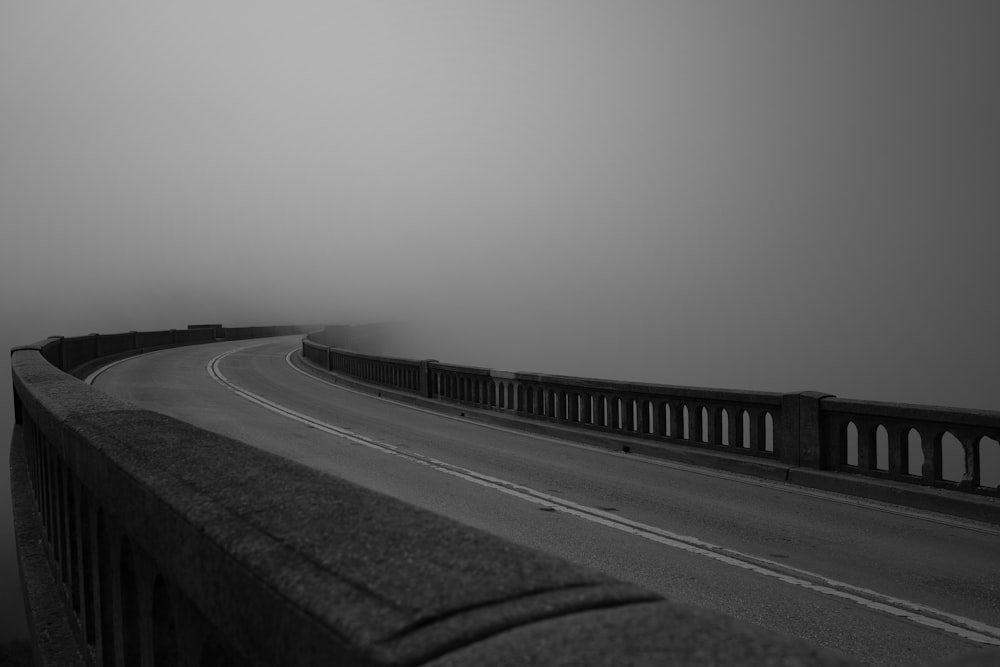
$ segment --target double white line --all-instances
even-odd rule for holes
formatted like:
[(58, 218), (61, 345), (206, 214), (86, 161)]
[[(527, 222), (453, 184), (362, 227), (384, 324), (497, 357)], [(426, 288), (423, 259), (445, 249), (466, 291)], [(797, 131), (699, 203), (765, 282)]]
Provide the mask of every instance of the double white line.
[(355, 433), (293, 410), (239, 387), (225, 377), (220, 368), (221, 360), (240, 349), (234, 349), (214, 357), (207, 365), (208, 373), (217, 381), (241, 397), (271, 411), (319, 430), (390, 455), (397, 456), (505, 494), (664, 545), (704, 557), (821, 594), (847, 601), (984, 645), (1000, 646), (1000, 629), (974, 620), (835, 580), (807, 571), (675, 533), (553, 496), (528, 487), (415, 453)]

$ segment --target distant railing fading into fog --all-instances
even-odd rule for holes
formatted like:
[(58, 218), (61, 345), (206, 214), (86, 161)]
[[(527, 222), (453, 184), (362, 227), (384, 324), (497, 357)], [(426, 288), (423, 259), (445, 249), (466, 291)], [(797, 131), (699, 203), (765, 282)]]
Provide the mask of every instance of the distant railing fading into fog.
[(783, 393), (743, 391), (622, 382), (589, 378), (502, 371), (484, 368), (362, 354), (326, 345), (322, 334), (311, 334), (303, 340), (302, 356), (323, 368), (383, 386), (479, 408), (652, 442), (675, 443), (779, 461), (795, 466), (845, 472), (990, 496), (1000, 496), (1000, 412), (848, 400), (817, 392)]

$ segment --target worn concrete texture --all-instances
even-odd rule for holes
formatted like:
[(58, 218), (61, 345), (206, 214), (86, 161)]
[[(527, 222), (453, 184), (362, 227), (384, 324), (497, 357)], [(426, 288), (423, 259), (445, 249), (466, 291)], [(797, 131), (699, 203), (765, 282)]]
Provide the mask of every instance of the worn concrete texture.
[(613, 609), (591, 611), (562, 617), (511, 630), (479, 644), (467, 647), (429, 663), (429, 667), (455, 667), (474, 664), (482, 667), (519, 665), (576, 666), (649, 666), (676, 665), (713, 667), (721, 665), (748, 665), (794, 667), (818, 665), (845, 667), (858, 664), (790, 638), (780, 639), (733, 619), (696, 608), (664, 602), (654, 602)]
[(56, 581), (45, 545), (42, 528), (35, 515), (32, 491), (28, 479), (23, 440), (23, 428), (15, 425), (12, 435), (10, 453), (11, 488), (18, 562), (30, 631), (33, 638), (33, 662), (40, 667), (51, 665), (81, 665), (85, 664), (70, 621), (63, 587)]

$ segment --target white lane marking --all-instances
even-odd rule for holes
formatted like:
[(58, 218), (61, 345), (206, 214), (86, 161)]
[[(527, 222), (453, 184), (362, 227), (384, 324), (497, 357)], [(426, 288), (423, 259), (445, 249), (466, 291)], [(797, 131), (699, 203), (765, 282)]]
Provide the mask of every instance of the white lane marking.
[(100, 367), (88, 375), (83, 381), (84, 382), (89, 385), (93, 385), (97, 378), (99, 376), (106, 371), (118, 365), (139, 357), (145, 356), (153, 353), (151, 352), (142, 353), (123, 358)]
[[(1000, 537), (1000, 529), (987, 524), (893, 505), (865, 498), (812, 489), (787, 482), (777, 482), (735, 473), (717, 471), (702, 467), (664, 460), (638, 454), (629, 454), (630, 458), (641, 459), (643, 463), (691, 473), (819, 499), (845, 505), (896, 515)], [(368, 392), (351, 388), (314, 375), (294, 364), (291, 357), (301, 348), (296, 347), (284, 355), (287, 365), (297, 372), (315, 381), (337, 389), (419, 412), (463, 423), (519, 436), (617, 457), (622, 454), (594, 445), (584, 444), (483, 422), (432, 410), (382, 396), (376, 396)], [(462, 407), (456, 403), (455, 408)]]
[(209, 375), (239, 396), (268, 410), (316, 429), (387, 454), (397, 456), (481, 486), (611, 528), (768, 577), (824, 595), (844, 600), (981, 644), (1000, 647), (1000, 629), (978, 621), (825, 577), (821, 575), (706, 542), (695, 537), (675, 533), (556, 497), (519, 484), (491, 476), (426, 456), (406, 451), (322, 421), (271, 401), (238, 386), (226, 378), (220, 368), (221, 360), (238, 350), (231, 350), (215, 357), (206, 365)]
[[(100, 375), (118, 365), (152, 354), (159, 352), (164, 352), (172, 350), (177, 348), (164, 348), (166, 349), (153, 350), (132, 355), (101, 366), (84, 378), (83, 382), (89, 385), (93, 385), (96, 380)], [(243, 345), (245, 346), (232, 350), (233, 352), (248, 349), (254, 345)], [(263, 345), (268, 343), (260, 343)]]

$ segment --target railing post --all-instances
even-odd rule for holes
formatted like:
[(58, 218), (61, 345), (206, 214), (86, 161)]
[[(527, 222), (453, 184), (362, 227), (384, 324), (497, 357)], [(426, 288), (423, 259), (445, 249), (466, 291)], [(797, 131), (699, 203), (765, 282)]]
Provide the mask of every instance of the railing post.
[(780, 461), (801, 467), (822, 468), (822, 435), (820, 431), (820, 400), (834, 395), (820, 392), (809, 391), (782, 395), (780, 433), (776, 447)]
[(430, 381), (430, 374), (429, 363), (437, 363), (437, 360), (432, 359), (430, 360), (423, 360), (419, 362), (419, 391), (421, 396), (433, 398), (433, 388)]

